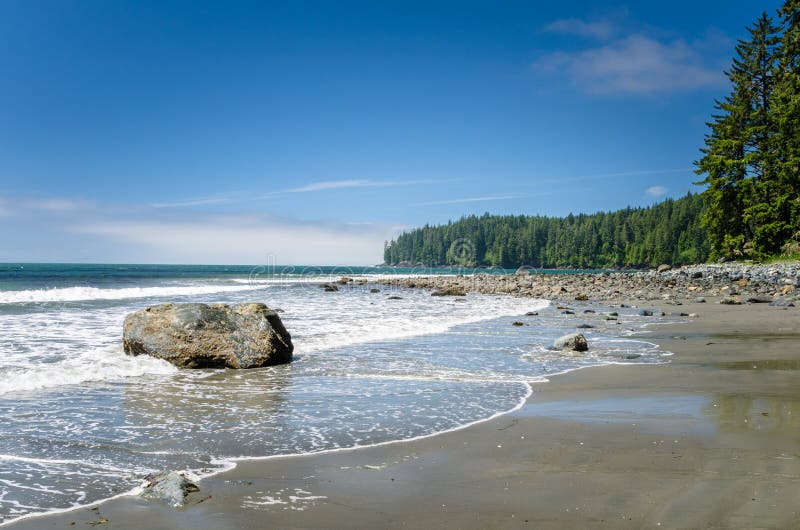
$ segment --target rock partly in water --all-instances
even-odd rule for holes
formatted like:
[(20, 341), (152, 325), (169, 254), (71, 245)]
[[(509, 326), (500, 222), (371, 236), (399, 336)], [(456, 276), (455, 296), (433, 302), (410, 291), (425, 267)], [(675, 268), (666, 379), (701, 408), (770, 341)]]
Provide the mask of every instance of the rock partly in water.
[(185, 504), (187, 496), (191, 493), (199, 491), (199, 487), (188, 479), (182, 472), (171, 471), (148, 475), (144, 480), (143, 489), (139, 495), (144, 499), (159, 501), (174, 507), (180, 507)]
[(190, 303), (186, 304), (163, 304), (140, 310), (127, 316), (123, 326), (123, 348), (126, 353), (132, 355), (144, 354), (165, 360), (179, 367), (186, 368), (254, 368), (291, 362), (293, 348), (291, 338), (277, 313), (261, 303), (239, 304), (235, 305)]
[(584, 352), (588, 351), (588, 344), (584, 335), (580, 333), (571, 333), (555, 340), (552, 346), (553, 349), (568, 350), (579, 352)]
[(373, 294), (380, 293), (380, 289), (375, 288), (371, 288), (369, 292)]
[(511, 325), (519, 327), (520, 326), (524, 326), (525, 324), (523, 322), (519, 321), (515, 321), (511, 323), (513, 324)]
[(402, 297), (398, 296), (391, 296), (387, 297), (387, 300), (402, 300)]
[(335, 285), (328, 283), (324, 283), (326, 284), (321, 284), (320, 287), (326, 292), (334, 292), (339, 291), (339, 288)]
[(466, 296), (466, 291), (463, 287), (453, 286), (449, 286), (437, 290), (432, 293), (431, 296)]

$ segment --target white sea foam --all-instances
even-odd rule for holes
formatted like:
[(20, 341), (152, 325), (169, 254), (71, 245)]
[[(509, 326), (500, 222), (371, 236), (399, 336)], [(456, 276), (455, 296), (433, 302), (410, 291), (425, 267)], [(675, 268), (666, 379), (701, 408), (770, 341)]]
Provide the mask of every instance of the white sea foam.
[(134, 298), (188, 296), (253, 290), (263, 288), (263, 286), (255, 285), (218, 285), (191, 285), (119, 288), (110, 289), (84, 286), (79, 286), (60, 288), (10, 291), (0, 291), (0, 304), (10, 304), (99, 300), (120, 300)]
[(120, 347), (101, 349), (90, 349), (79, 355), (67, 358), (57, 362), (40, 364), (27, 367), (0, 369), (0, 394), (36, 390), (97, 381), (118, 381), (126, 378), (139, 377), (148, 374), (169, 374), (177, 372), (177, 368), (165, 361), (147, 356), (129, 356), (124, 354)]

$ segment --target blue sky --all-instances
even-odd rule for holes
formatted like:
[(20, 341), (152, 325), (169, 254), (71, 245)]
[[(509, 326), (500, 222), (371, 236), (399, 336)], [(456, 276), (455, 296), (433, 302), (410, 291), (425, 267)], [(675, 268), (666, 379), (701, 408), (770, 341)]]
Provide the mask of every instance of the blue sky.
[(408, 227), (440, 223), (471, 213), (562, 215), (643, 205), (695, 189), (691, 163), (697, 158), (714, 100), (729, 90), (721, 71), (729, 64), (734, 44), (763, 9), (773, 14), (780, 1), (562, 2), (143, 2), (2, 0), (0, 8), (0, 261), (367, 264), (382, 261), (382, 242)]

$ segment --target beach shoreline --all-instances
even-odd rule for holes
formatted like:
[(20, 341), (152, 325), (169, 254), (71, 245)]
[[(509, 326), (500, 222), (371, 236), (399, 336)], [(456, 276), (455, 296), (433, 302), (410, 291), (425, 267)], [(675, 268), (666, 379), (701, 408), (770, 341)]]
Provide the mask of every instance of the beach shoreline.
[[(640, 335), (674, 354), (666, 365), (610, 365), (553, 376), (548, 383), (537, 384), (524, 406), (514, 412), (461, 429), (420, 439), (344, 451), (239, 462), (235, 469), (205, 479), (186, 507), (178, 510), (132, 497), (114, 498), (95, 507), (15, 521), (6, 528), (64, 528), (101, 523), (107, 528), (304, 528), (437, 527), (458, 528), (667, 527), (748, 527), (787, 528), (800, 526), (796, 497), (800, 489), (800, 359), (795, 345), (800, 337), (797, 310), (758, 304), (739, 306), (707, 303), (684, 303), (680, 311), (699, 315), (685, 322), (652, 326)], [(646, 306), (669, 313), (677, 310), (671, 303), (653, 302)]]

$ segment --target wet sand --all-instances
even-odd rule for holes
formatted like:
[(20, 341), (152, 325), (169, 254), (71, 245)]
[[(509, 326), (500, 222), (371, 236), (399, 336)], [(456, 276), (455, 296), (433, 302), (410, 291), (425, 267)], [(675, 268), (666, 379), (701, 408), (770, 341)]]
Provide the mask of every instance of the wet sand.
[(236, 469), (202, 481), (188, 506), (178, 510), (126, 496), (95, 507), (24, 520), (8, 527), (16, 529), (74, 528), (89, 525), (116, 529), (401, 528), (800, 528), (800, 310), (756, 305), (722, 306), (709, 299), (709, 303), (662, 307), (665, 312), (699, 313), (699, 317), (682, 324), (652, 325), (644, 337), (675, 353), (668, 364), (594, 367), (551, 378), (551, 382), (534, 385), (534, 394), (519, 411), (460, 430), (415, 441), (350, 451), (240, 463)]

